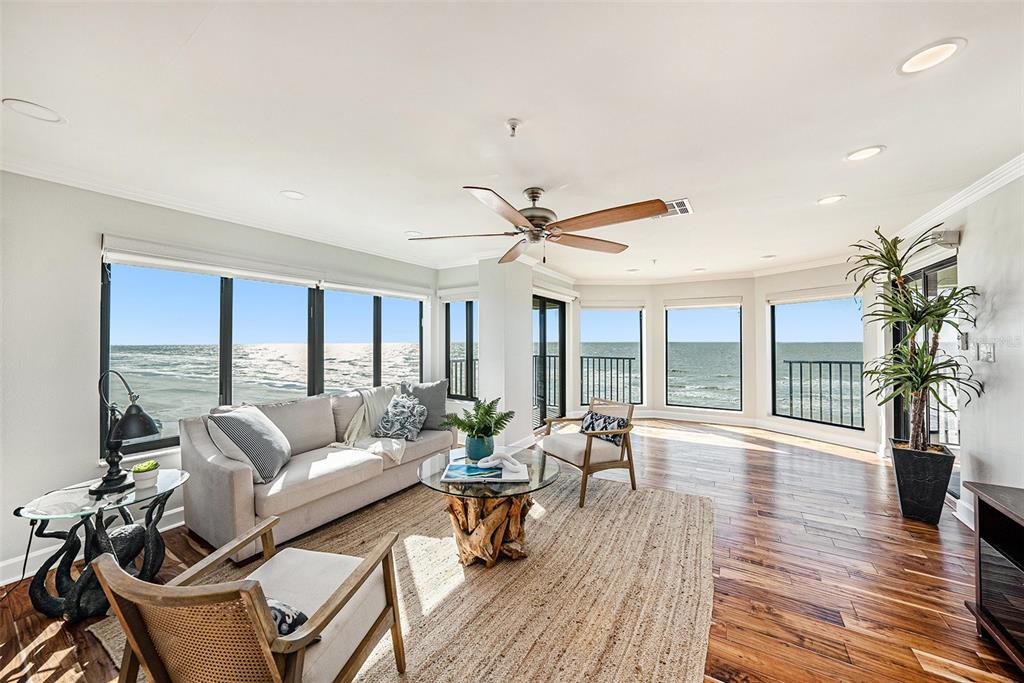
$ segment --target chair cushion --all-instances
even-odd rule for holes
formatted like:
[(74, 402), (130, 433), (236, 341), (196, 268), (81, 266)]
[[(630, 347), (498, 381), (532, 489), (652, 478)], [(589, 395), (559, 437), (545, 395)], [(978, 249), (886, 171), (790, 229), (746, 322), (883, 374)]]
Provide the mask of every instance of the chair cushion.
[(344, 442), (345, 434), (357, 411), (363, 405), (362, 397), (355, 391), (351, 391), (343, 394), (338, 394), (332, 395), (333, 414), (335, 431), (335, 440), (339, 442)]
[[(406, 448), (401, 464), (409, 463), (453, 446), (452, 432), (447, 430), (439, 431), (425, 429), (419, 433), (418, 438), (412, 441), (407, 441)], [(385, 458), (384, 470), (400, 465), (391, 458)]]
[[(287, 547), (250, 574), (247, 578), (259, 581), (265, 595), (271, 595), (311, 616), (361, 563), (361, 558)], [(323, 631), (321, 642), (309, 646), (306, 651), (302, 680), (306, 683), (332, 682), (386, 606), (383, 572), (379, 565), (346, 605)]]
[(401, 382), (401, 392), (415, 397), (427, 409), (426, 418), (422, 429), (437, 430), (442, 429), (441, 425), (446, 416), (446, 404), (448, 388), (448, 379), (444, 379), (429, 383), (415, 383)]
[(383, 458), (360, 449), (326, 447), (303, 453), (293, 455), (288, 464), (269, 482), (254, 487), (254, 508), (257, 515), (263, 517), (282, 514), (318, 499), (375, 477), (383, 472)]
[(293, 450), (285, 434), (264, 414), (255, 406), (242, 406), (231, 411), (210, 415), (207, 424), (208, 433), (219, 450), (227, 457), (247, 464), (252, 471), (254, 483), (262, 484), (274, 478), (289, 459)]
[(319, 395), (286, 402), (264, 404), (257, 406), (285, 435), (291, 444), (293, 453), (300, 453), (323, 447), (335, 441), (335, 429), (332, 411), (331, 396)]
[[(569, 432), (567, 433), (553, 433), (544, 437), (541, 442), (541, 447), (548, 453), (582, 468), (587, 440), (586, 436), (579, 432)], [(591, 449), (591, 463), (599, 463), (615, 461), (620, 459), (621, 447), (593, 437)]]
[(372, 436), (398, 439), (415, 440), (421, 430), (427, 415), (427, 410), (414, 396), (399, 393), (392, 396), (386, 409), (374, 431)]
[[(616, 417), (598, 413), (588, 410), (584, 415), (581, 421), (581, 427), (580, 431), (584, 433), (600, 431), (616, 430), (625, 428), (629, 421), (624, 417)], [(594, 437), (600, 439), (610, 442), (617, 446), (621, 446), (623, 438), (623, 434), (615, 434), (613, 435), (598, 435)]]

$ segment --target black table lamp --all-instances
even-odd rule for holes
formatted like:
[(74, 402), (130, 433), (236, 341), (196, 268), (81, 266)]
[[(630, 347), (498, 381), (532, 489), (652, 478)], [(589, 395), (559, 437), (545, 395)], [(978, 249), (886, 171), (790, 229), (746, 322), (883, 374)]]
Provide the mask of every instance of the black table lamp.
[[(89, 490), (89, 495), (100, 496), (125, 491), (135, 486), (134, 482), (127, 479), (127, 472), (120, 469), (119, 464), (122, 458), (120, 451), (123, 440), (134, 439), (158, 434), (160, 430), (155, 420), (144, 411), (137, 403), (139, 395), (134, 393), (124, 377), (118, 371), (108, 370), (99, 377), (99, 393), (109, 416), (106, 441), (108, 471), (103, 477), (99, 485)], [(116, 404), (109, 401), (103, 390), (103, 380), (111, 374), (119, 378), (129, 397), (130, 405), (122, 412)]]

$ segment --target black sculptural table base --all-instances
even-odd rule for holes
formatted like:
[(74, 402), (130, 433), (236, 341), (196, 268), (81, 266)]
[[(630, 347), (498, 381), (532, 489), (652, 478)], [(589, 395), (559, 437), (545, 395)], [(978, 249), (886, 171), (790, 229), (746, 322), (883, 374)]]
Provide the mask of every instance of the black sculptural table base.
[[(113, 529), (108, 529), (116, 517), (105, 517), (102, 509), (77, 521), (66, 531), (46, 531), (49, 520), (41, 519), (35, 532), (36, 537), (61, 539), (65, 542), (37, 571), (30, 585), (29, 594), (33, 606), (46, 616), (54, 618), (62, 616), (71, 622), (106, 614), (109, 604), (93, 571), (91, 561), (103, 553), (112, 553), (124, 569), (140, 580), (151, 581), (162, 565), (165, 554), (165, 547), (157, 526), (162, 517), (167, 502), (173, 490), (154, 497), (146, 506), (145, 523), (136, 522), (126, 507), (117, 508), (124, 524)], [(71, 571), (83, 543), (79, 538), (79, 531), (84, 532), (84, 558), (85, 564), (76, 580), (72, 577)], [(52, 594), (46, 583), (47, 574), (56, 563), (55, 583), (56, 595)], [(134, 561), (144, 552), (142, 564), (137, 567)]]

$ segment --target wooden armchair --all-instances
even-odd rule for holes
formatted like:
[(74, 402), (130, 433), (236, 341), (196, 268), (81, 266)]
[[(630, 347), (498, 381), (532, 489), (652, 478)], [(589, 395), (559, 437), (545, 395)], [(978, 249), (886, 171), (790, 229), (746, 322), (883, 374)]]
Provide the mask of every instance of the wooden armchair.
[[(399, 614), (392, 548), (398, 534), (386, 534), (365, 559), (291, 548), (276, 553), (272, 530), (278, 518), (269, 518), (247, 533), (228, 543), (164, 586), (142, 582), (123, 571), (113, 556), (105, 553), (93, 562), (93, 568), (128, 639), (118, 681), (135, 683), (140, 662), (151, 683), (210, 683), (221, 681), (284, 683), (351, 681), (378, 641), (390, 629), (398, 672), (405, 671), (405, 659)], [(244, 580), (201, 586), (194, 585), (238, 550), (260, 538), (265, 562)], [(308, 614), (309, 620), (291, 634), (279, 636), (267, 606), (266, 594)]]
[[(633, 426), (631, 422), (634, 405), (592, 398), (589, 409), (597, 413), (626, 419), (626, 425), (623, 429), (591, 432), (552, 433), (552, 426), (564, 423), (581, 422), (583, 418), (547, 418), (546, 429), (541, 445), (545, 452), (582, 470), (582, 476), (579, 506), (584, 507), (588, 479), (591, 473), (613, 468), (628, 468), (632, 490), (636, 490), (636, 485), (630, 436)], [(623, 435), (621, 446), (596, 437), (605, 435)]]

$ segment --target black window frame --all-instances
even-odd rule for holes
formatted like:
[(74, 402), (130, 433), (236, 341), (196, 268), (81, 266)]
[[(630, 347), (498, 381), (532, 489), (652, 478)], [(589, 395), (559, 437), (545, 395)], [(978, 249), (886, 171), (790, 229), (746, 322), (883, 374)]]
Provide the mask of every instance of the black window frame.
[(467, 390), (465, 394), (458, 394), (452, 393), (451, 372), (451, 363), (453, 359), (451, 355), (451, 305), (459, 301), (445, 302), (445, 377), (449, 380), (447, 397), (456, 400), (472, 401), (478, 398), (474, 389), (476, 385), (476, 377), (475, 358), (473, 346), (476, 341), (474, 334), (474, 326), (477, 304), (475, 300), (468, 299), (463, 302), (466, 308), (465, 317), (465, 354), (463, 359), (465, 363), (465, 385)]
[[(307, 396), (324, 394), (324, 350), (325, 290), (319, 286), (307, 287)], [(222, 276), (220, 280), (219, 306), (218, 373), (219, 405), (230, 405), (232, 401), (233, 296), (234, 278)], [(100, 351), (99, 366), (101, 375), (110, 369), (110, 344), (111, 264), (102, 261), (100, 283)], [(381, 295), (373, 295), (374, 302), (373, 333), (373, 350), (374, 386), (380, 386), (381, 352)], [(127, 456), (179, 446), (180, 435), (122, 446), (121, 453)], [(102, 400), (98, 397), (99, 413), (99, 453), (101, 460), (106, 454), (107, 413)], [(423, 380), (423, 300), (419, 298), (419, 381)], [(109, 395), (110, 381), (105, 378), (102, 384), (103, 393)], [(169, 269), (147, 265), (142, 267), (161, 270)]]
[(664, 312), (664, 376), (665, 406), (673, 407), (732, 412), (737, 413), (744, 410), (743, 331), (743, 313), (744, 309), (742, 304), (729, 304), (717, 306), (704, 306), (699, 308), (738, 308), (739, 332), (739, 408), (669, 403), (669, 312), (675, 309), (698, 308), (682, 306), (672, 307), (665, 307)]
[[(645, 342), (644, 327), (644, 307), (638, 307), (639, 341), (639, 365), (638, 369), (639, 375), (639, 400), (628, 402), (632, 405), (644, 405), (645, 392), (644, 371), (645, 358), (644, 353)], [(580, 379), (580, 407), (589, 406), (589, 402), (584, 401), (584, 381), (582, 362), (583, 355), (582, 350), (583, 339), (582, 328), (582, 314), (587, 308), (581, 306), (580, 313)], [(634, 307), (606, 308), (593, 307), (588, 310), (610, 310), (631, 311)]]
[[(863, 374), (860, 379), (861, 397), (860, 403), (861, 409), (861, 426), (851, 425), (810, 418), (781, 414), (777, 410), (777, 354), (776, 331), (776, 306), (781, 304), (769, 303), (771, 357), (771, 401), (772, 409), (771, 416), (830, 427), (836, 427), (854, 431), (865, 432), (865, 401), (866, 393), (864, 389)], [(806, 301), (797, 301), (791, 303), (811, 303), (815, 301), (826, 301), (835, 299), (813, 299)], [(852, 294), (850, 297), (836, 297), (840, 299), (847, 298), (858, 298)]]

